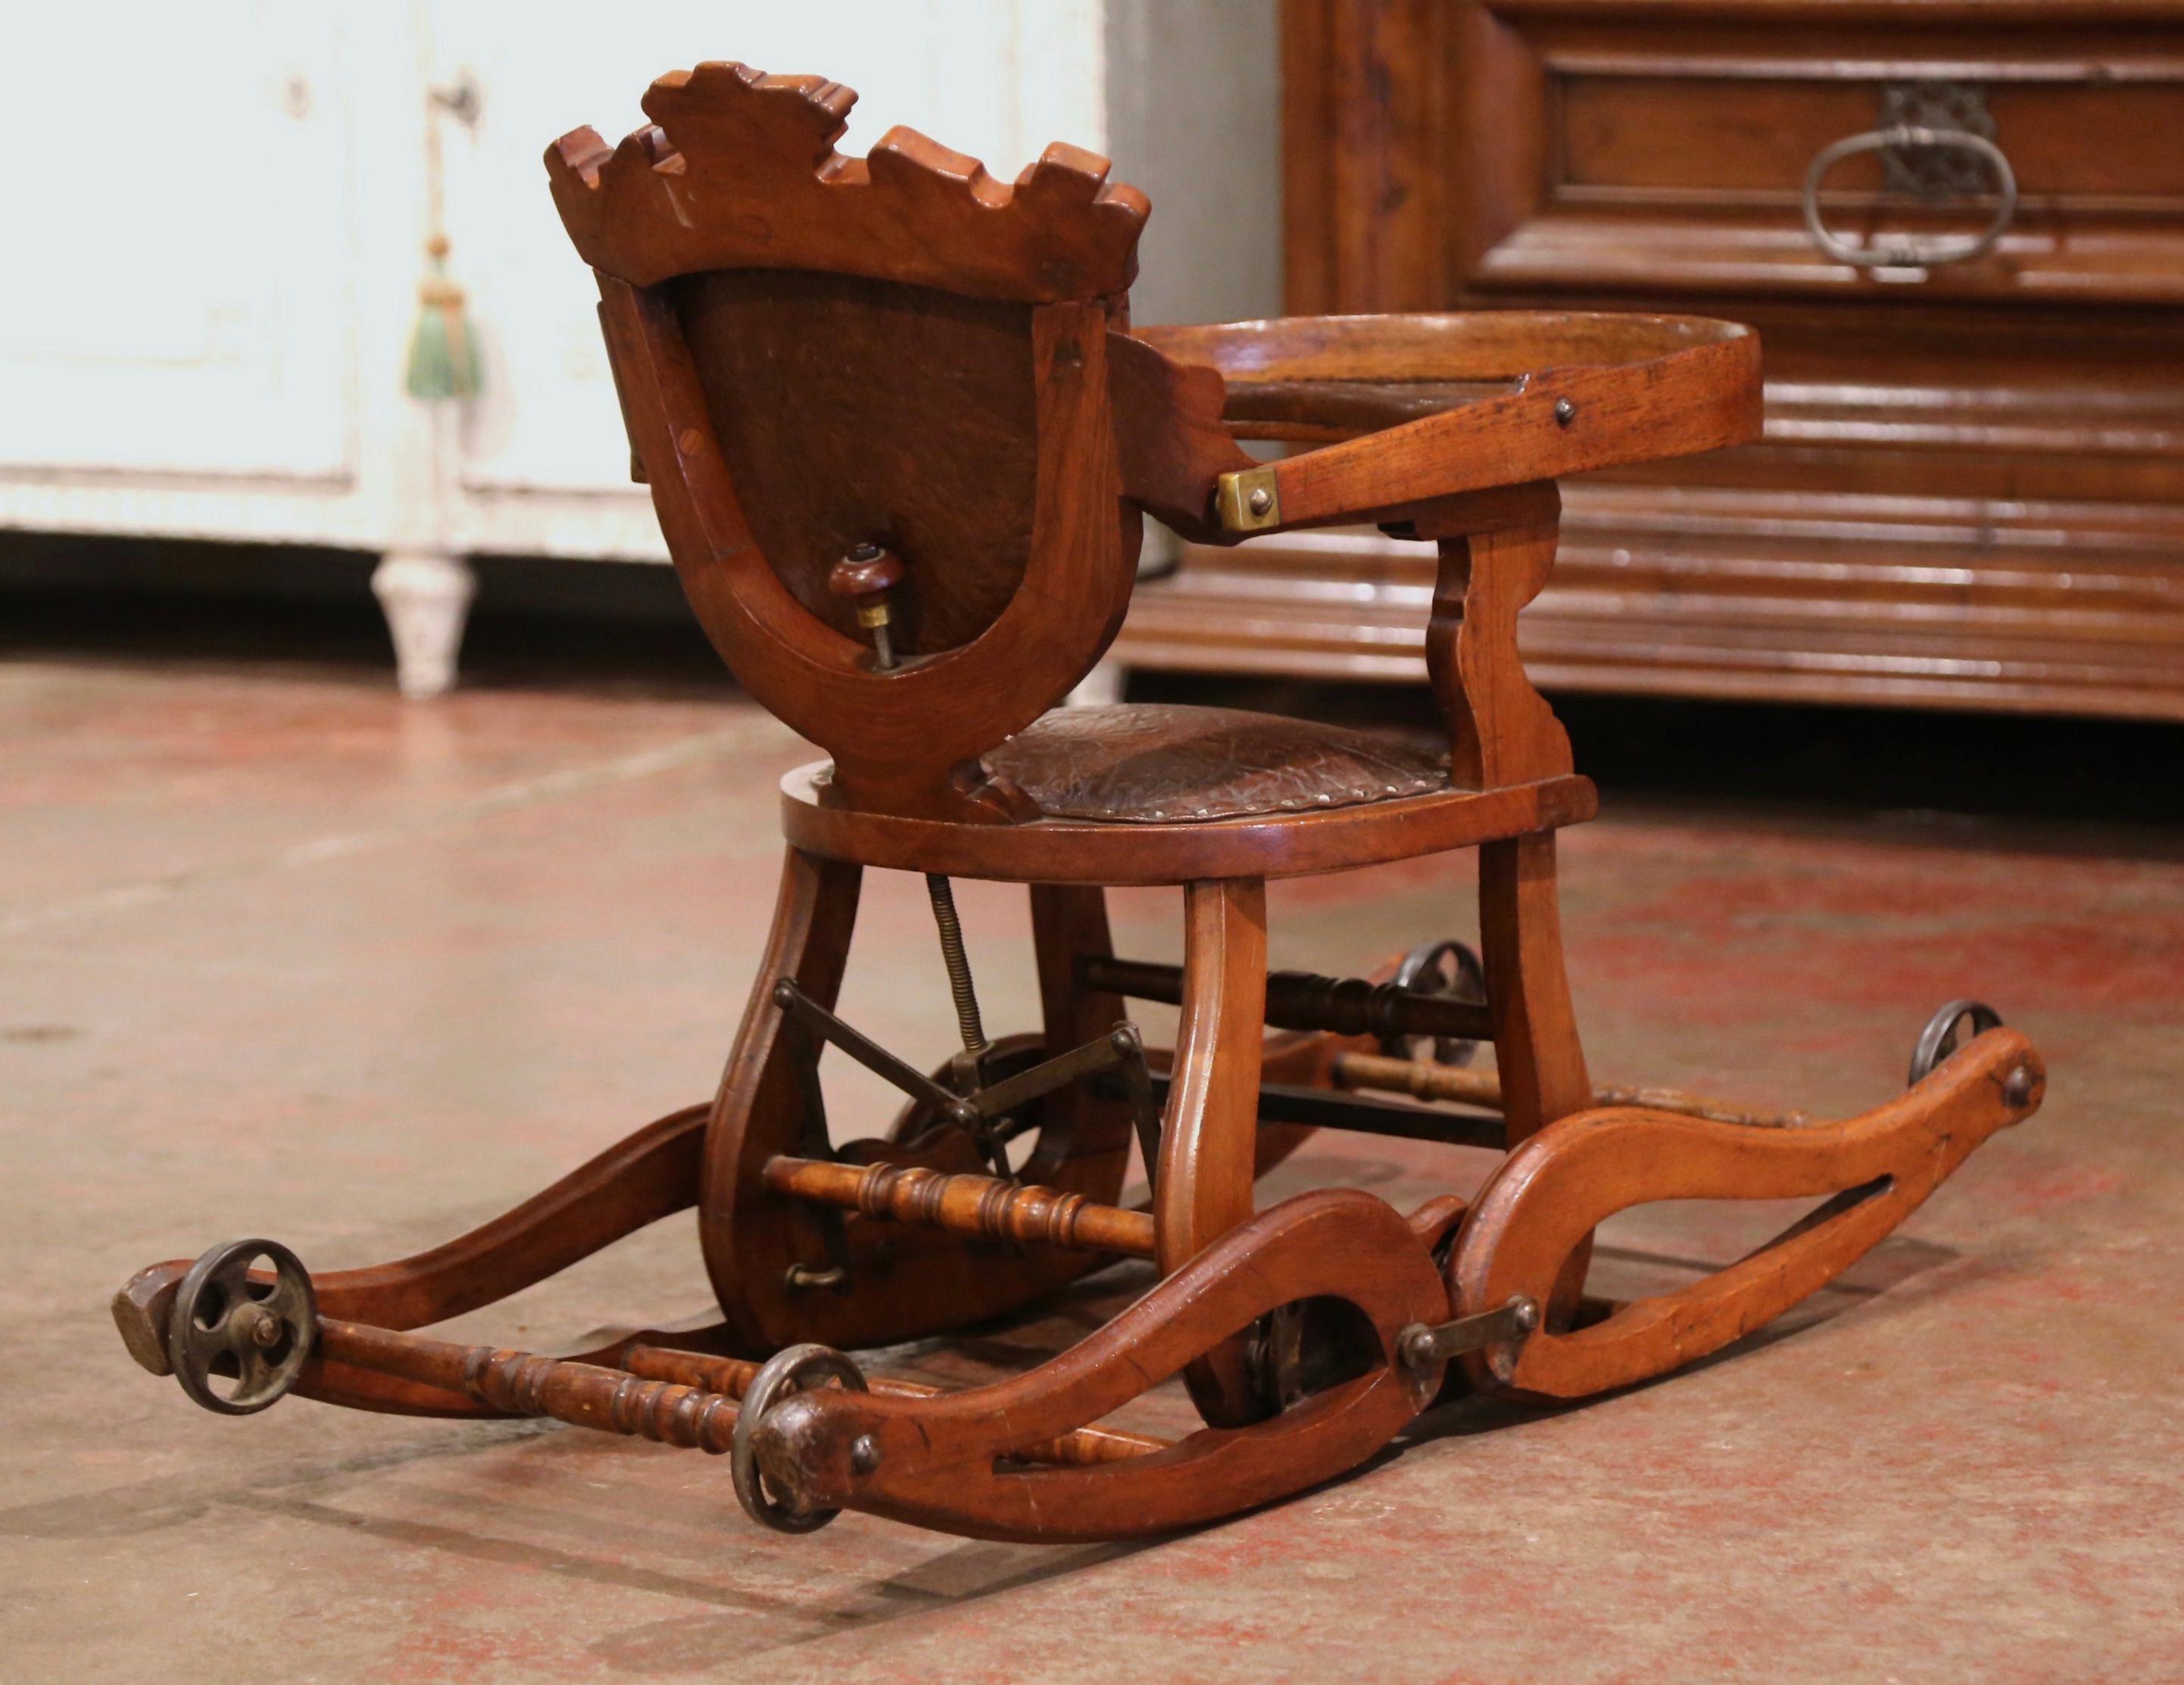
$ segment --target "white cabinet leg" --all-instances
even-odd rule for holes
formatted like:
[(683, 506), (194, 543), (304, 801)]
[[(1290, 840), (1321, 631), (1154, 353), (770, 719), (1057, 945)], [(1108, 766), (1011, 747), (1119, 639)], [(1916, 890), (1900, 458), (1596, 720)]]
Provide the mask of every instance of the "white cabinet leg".
[(440, 695), (453, 687), (467, 613), (476, 590), (476, 575), (462, 558), (433, 552), (395, 551), (385, 554), (372, 574), (371, 587), (387, 621), (396, 656), (398, 687), (404, 696), (416, 699)]
[(1110, 706), (1122, 701), (1126, 690), (1128, 670), (1118, 662), (1105, 659), (1093, 667), (1064, 698), (1064, 706), (1072, 707)]

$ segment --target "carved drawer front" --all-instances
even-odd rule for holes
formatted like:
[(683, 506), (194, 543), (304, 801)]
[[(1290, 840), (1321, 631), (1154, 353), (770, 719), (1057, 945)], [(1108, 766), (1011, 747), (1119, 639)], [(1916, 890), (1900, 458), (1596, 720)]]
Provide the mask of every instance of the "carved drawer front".
[(1656, 6), (1527, 2), (1468, 7), (1455, 32), (1454, 168), (1460, 285), (1474, 290), (1642, 287), (1650, 292), (1828, 294), (1879, 287), (1996, 300), (2171, 303), (2184, 299), (2184, 8), (2137, 7), (2137, 26), (2036, 24), (2037, 9), (2003, 0), (1986, 8), (1906, 6), (1902, 12), (1968, 20), (1953, 25), (1844, 24), (1835, 4), (1712, 9), (1713, 18), (1668, 20)]

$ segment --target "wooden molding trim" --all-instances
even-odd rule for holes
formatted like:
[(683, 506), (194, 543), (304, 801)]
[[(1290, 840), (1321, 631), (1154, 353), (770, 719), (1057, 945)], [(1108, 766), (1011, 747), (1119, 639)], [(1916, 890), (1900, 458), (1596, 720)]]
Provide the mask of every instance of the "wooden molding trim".
[(920, 284), (973, 296), (1039, 304), (1121, 294), (1135, 277), (1137, 241), (1150, 207), (1144, 193), (1107, 179), (1108, 160), (1082, 148), (1056, 142), (1011, 186), (989, 176), (981, 163), (898, 125), (859, 159), (834, 152), (856, 93), (816, 75), (769, 75), (735, 62), (710, 62), (655, 80), (642, 102), (653, 123), (611, 148), (589, 126), (563, 135), (544, 154), (554, 198), (572, 243), (593, 269), (644, 287), (688, 272), (732, 268), (806, 268)]

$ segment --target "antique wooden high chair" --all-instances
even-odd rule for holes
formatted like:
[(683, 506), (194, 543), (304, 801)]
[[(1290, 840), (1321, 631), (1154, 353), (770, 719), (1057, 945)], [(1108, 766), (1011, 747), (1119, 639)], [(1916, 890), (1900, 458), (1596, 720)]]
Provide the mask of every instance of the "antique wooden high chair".
[[(849, 1507), (977, 1536), (1062, 1540), (1156, 1532), (1233, 1514), (1352, 1469), (1450, 1388), (1570, 1399), (1653, 1376), (1732, 1342), (1816, 1290), (1902, 1221), (1988, 1135), (2036, 1108), (2043, 1072), (2027, 1041), (1970, 1002), (1943, 1008), (1921, 1039), (1908, 1093), (1847, 1122), (1750, 1117), (1674, 1091), (1595, 1091), (1572, 1018), (1557, 924), (1555, 830), (1592, 816), (1596, 795), (1518, 659), (1514, 624), (1555, 560), (1558, 474), (1734, 444), (1758, 430), (1758, 344), (1743, 327), (1693, 318), (1509, 313), (1284, 321), (1133, 331), (1126, 302), (1147, 203), (1088, 153), (1056, 145), (1013, 185), (900, 128), (857, 161), (833, 151), (854, 96), (835, 84), (713, 63), (653, 85), (648, 126), (613, 148), (579, 129), (547, 154), (555, 202), (602, 294), (601, 316), (628, 432), (694, 610), (748, 692), (828, 755), (783, 784), (787, 855), (774, 930), (717, 1096), (652, 1124), (503, 1219), (399, 1264), (310, 1276), (284, 1247), (254, 1239), (140, 1273), (114, 1302), (130, 1351), (215, 1411), (257, 1410), (288, 1392), (355, 1408), (465, 1416), (536, 1414), (732, 1455), (734, 1488), (754, 1518), (800, 1532)], [(1203, 541), (1366, 522), (1440, 547), (1428, 667), (1450, 728), (1444, 753), (1317, 723), (1205, 707), (1058, 708), (1123, 619), (1145, 511)], [(653, 1220), (694, 1206), (721, 1319), (699, 1333), (638, 1331), (568, 1359), (454, 1345), (410, 1331), (501, 1299)], [(1484, 963), (1453, 943), (1427, 944), (1380, 980), (1267, 973), (1265, 880), (1476, 847)], [(834, 1014), (866, 868), (927, 876), (963, 1043), (932, 1075)], [(1120, 1256), (1155, 1259), (1158, 1284), (1070, 1352), (1015, 1378), (952, 1394), (864, 1374), (845, 1354), (991, 1318)], [(1769, 1247), (1680, 1292), (1618, 1306), (1582, 1293), (1592, 1230), (1616, 1211), (1660, 1198), (1823, 1200)], [(1316, 1125), (1507, 1149), (1472, 1202), (1446, 1194), (1406, 1217), (1367, 1191), (1323, 1188), (1255, 1212), (1254, 1178)], [(988, 1039), (948, 888), (956, 876), (1027, 884), (1043, 1005), (1035, 1029)], [(1102, 886), (1181, 885), (1186, 957), (1174, 968), (1111, 953)], [(816, 1078), (828, 1047), (886, 1078), (905, 1104), (883, 1135), (838, 1141)], [(1207, 1426), (1172, 1445), (1097, 1424), (1178, 1372)], [(1173, 1052), (1143, 1047), (1126, 999), (1180, 1004)], [(1150, 1170), (1145, 1204), (1119, 1204), (1134, 1141)], [(1239, 438), (1310, 446), (1262, 465)], [(1491, 1041), (1491, 1074), (1462, 1064), (1470, 1043)]]

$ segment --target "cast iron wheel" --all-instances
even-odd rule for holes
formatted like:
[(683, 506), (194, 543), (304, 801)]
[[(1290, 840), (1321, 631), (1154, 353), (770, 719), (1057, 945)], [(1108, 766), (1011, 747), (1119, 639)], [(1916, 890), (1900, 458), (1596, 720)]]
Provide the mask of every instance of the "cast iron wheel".
[(833, 1379), (849, 1390), (866, 1392), (866, 1382), (859, 1367), (844, 1354), (821, 1344), (808, 1343), (788, 1347), (773, 1356), (755, 1375), (740, 1402), (732, 1442), (731, 1472), (735, 1492), (745, 1513), (765, 1527), (788, 1533), (807, 1533), (825, 1526), (840, 1514), (838, 1509), (798, 1509), (782, 1501), (769, 1490), (757, 1465), (754, 1435), (767, 1411), (788, 1394), (811, 1390)]
[[(1474, 950), (1461, 941), (1451, 940), (1419, 946), (1406, 954), (1392, 980), (1400, 986), (1428, 995), (1447, 996), (1479, 1005), (1487, 1004), (1488, 996), (1483, 964)], [(1435, 1063), (1458, 1067), (1468, 1065), (1478, 1052), (1477, 1041), (1456, 1038), (1431, 1038), (1430, 1059)], [(1384, 1038), (1381, 1051), (1389, 1057), (1416, 1060), (1421, 1057), (1418, 1044), (1428, 1040), (1424, 1037)]]
[[(1931, 1017), (1919, 1036), (1910, 1063), (1908, 1085), (1916, 1085), (1975, 1036), (2003, 1025), (2003, 1019), (1993, 1008), (1980, 1002), (1966, 999), (1949, 1002)], [(1970, 1034), (1960, 1034), (1969, 1025)]]
[[(308, 1359), (315, 1333), (316, 1303), (309, 1274), (291, 1250), (267, 1239), (247, 1239), (215, 1247), (199, 1258), (179, 1283), (169, 1322), (166, 1347), (174, 1374), (187, 1396), (216, 1414), (242, 1415), (265, 1409), (291, 1391)], [(272, 1265), (273, 1281), (251, 1280), (251, 1266), (262, 1259)], [(237, 1383), (225, 1392), (214, 1384), (216, 1379)]]

